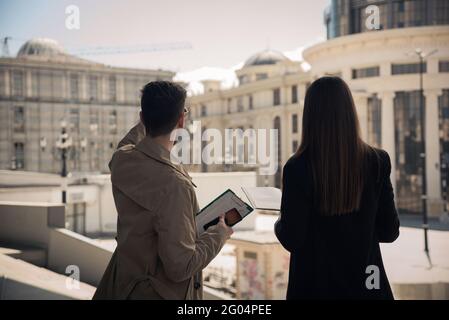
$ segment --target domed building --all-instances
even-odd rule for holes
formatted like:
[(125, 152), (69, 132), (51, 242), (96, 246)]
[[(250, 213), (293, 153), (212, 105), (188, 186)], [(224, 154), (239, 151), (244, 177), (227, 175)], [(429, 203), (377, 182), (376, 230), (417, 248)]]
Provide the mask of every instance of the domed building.
[(297, 72), (301, 70), (300, 66), (297, 62), (293, 62), (282, 53), (277, 51), (267, 49), (257, 53), (248, 58), (244, 63), (242, 68), (236, 71), (237, 76), (241, 85), (250, 82), (262, 80), (278, 75)]
[[(242, 68), (236, 71), (240, 85), (230, 89), (222, 90), (218, 81), (204, 81), (206, 93), (190, 97), (195, 119), (201, 119), (201, 126), (219, 128), (223, 131), (227, 128), (278, 128), (279, 168), (296, 151), (300, 138), (303, 99), (308, 83), (322, 76), (329, 75), (341, 77), (348, 83), (352, 91), (361, 125), (362, 138), (372, 145), (386, 150), (390, 156), (392, 167), (391, 177), (397, 206), (401, 213), (422, 214), (424, 208), (429, 216), (448, 218), (449, 180), (449, 2), (445, 0), (394, 0), (390, 1), (372, 0), (333, 0), (325, 13), (328, 40), (305, 49), (303, 53), (304, 60), (312, 67), (305, 73), (298, 62), (293, 62), (279, 52), (267, 50), (255, 54), (246, 60)], [(378, 29), (368, 30), (366, 24), (368, 6), (376, 6), (380, 12)], [(261, 175), (259, 183), (280, 186), (281, 171), (277, 171), (276, 175), (265, 178)], [(421, 118), (420, 69), (420, 54), (425, 58), (422, 65), (423, 75), (423, 119)], [(201, 170), (226, 170), (228, 167), (208, 166)], [(425, 168), (421, 164), (421, 150), (424, 141)], [(427, 205), (422, 202), (423, 190)], [(242, 170), (237, 166), (232, 166), (236, 170)]]
[(246, 60), (244, 64), (244, 67), (256, 66), (265, 65), (272, 65), (285, 61), (290, 61), (283, 53), (276, 51), (268, 49), (263, 51), (255, 54)]
[[(389, 154), (392, 166), (391, 178), (395, 193), (396, 204), (401, 213), (419, 214), (423, 212), (422, 194), (423, 190), (423, 176), (425, 176), (425, 184), (426, 210), (430, 216), (448, 216), (443, 213), (449, 197), (449, 2), (442, 0), (379, 1), (375, 0), (350, 1), (345, 0), (333, 0), (325, 15), (329, 40), (308, 48), (303, 53), (304, 59), (311, 65), (310, 74), (311, 80), (328, 74), (341, 76), (350, 86), (355, 96), (364, 139), (372, 145), (385, 149)], [(376, 6), (380, 11), (379, 29), (367, 30), (365, 23), (367, 6)], [(423, 55), (423, 120), (421, 116), (420, 71), (421, 66), (419, 55)], [(420, 155), (423, 140), (422, 134), (424, 130), (426, 164), (423, 172)]]
[(0, 169), (9, 169), (56, 173), (61, 172), (61, 163), (60, 154), (56, 146), (62, 129), (60, 124), (66, 124), (69, 136), (73, 139), (73, 148), (69, 149), (68, 161), (68, 171), (73, 172), (108, 172), (107, 165), (118, 142), (129, 129), (138, 120), (139, 90), (147, 82), (158, 79), (170, 80), (175, 76), (172, 72), (157, 70), (147, 70), (112, 67), (80, 58), (70, 54), (55, 40), (43, 38), (36, 38), (25, 42), (20, 48), (15, 58), (4, 57), (0, 58)]

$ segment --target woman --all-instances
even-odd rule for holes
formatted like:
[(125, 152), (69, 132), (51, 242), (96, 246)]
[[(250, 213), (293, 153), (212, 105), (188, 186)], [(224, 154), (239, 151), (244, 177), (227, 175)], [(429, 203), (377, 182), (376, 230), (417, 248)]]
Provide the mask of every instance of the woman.
[(351, 92), (344, 81), (336, 77), (324, 77), (317, 80), (311, 85), (306, 94), (303, 118), (302, 141), (298, 151), (288, 160), (283, 170), (283, 191), (280, 217), (275, 226), (275, 233), (280, 242), (291, 254), (287, 299), (394, 299), (384, 268), (378, 242), (393, 242), (399, 235), (399, 224), (390, 177), (391, 167), (389, 156), (385, 151), (373, 148), (363, 142), (360, 136), (358, 120)]

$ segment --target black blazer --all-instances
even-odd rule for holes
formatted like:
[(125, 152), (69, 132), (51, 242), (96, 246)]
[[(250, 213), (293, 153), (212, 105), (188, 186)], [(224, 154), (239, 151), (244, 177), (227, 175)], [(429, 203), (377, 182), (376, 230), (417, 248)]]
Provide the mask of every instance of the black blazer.
[[(394, 202), (393, 188), (390, 179), (391, 166), (388, 154), (384, 150), (373, 149), (368, 156), (365, 179), (360, 208), (358, 211), (341, 216), (324, 216), (317, 213), (313, 206), (312, 176), (308, 168), (307, 153), (292, 156), (285, 165), (283, 171), (283, 188), (280, 218), (275, 225), (275, 233), (283, 247), (291, 253), (287, 299), (394, 299), (384, 268), (380, 251), (379, 242), (393, 242), (399, 235), (399, 221)], [(378, 290), (374, 276), (379, 275)]]

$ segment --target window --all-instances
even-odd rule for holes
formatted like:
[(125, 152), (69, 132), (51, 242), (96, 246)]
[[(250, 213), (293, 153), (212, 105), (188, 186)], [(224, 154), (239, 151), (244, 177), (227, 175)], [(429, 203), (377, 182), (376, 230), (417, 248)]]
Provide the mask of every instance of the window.
[(366, 78), (371, 77), (375, 77), (379, 76), (380, 72), (380, 68), (377, 66), (373, 67), (370, 67), (357, 69), (353, 69), (352, 72), (352, 79)]
[(23, 72), (19, 70), (16, 70), (12, 72), (12, 95), (15, 96), (19, 97), (23, 96), (24, 90)]
[(97, 76), (90, 76), (89, 79), (89, 98), (92, 102), (92, 100), (97, 100), (98, 98), (98, 80)]
[[(407, 64), (392, 64), (391, 71), (392, 75), (411, 74), (419, 73), (420, 71), (420, 63), (411, 63)], [(423, 62), (423, 73), (427, 73), (427, 64)]]
[(201, 117), (203, 117), (207, 116), (207, 107), (205, 105), (201, 105)]
[(232, 102), (231, 98), (228, 98), (227, 101), (227, 113), (230, 114), (232, 109)]
[(421, 145), (422, 141), (421, 114), (420, 111), (421, 99), (419, 91), (396, 92), (394, 100), (395, 141), (396, 169), (396, 202), (398, 210), (402, 213), (411, 213), (418, 214), (422, 212), (421, 192), (422, 190), (422, 170), (420, 162)]
[(273, 105), (276, 106), (281, 104), (280, 89), (281, 88), (278, 88), (273, 90)]
[(73, 131), (79, 131), (80, 119), (80, 114), (79, 109), (73, 108), (71, 108), (69, 114), (69, 119), (70, 129)]
[(243, 101), (242, 97), (239, 97), (237, 100), (237, 111), (239, 112), (243, 112), (244, 110)]
[(251, 94), (248, 98), (249, 109), (252, 110), (253, 110), (253, 97)]
[[(418, 26), (429, 24), (429, 25), (434, 23), (434, 21), (430, 23), (426, 23), (427, 16), (432, 20), (435, 20), (430, 16), (432, 15), (426, 3), (428, 0), (422, 0), (406, 1), (402, 0), (392, 4), (392, 9), (394, 13), (391, 17), (391, 28), (398, 28)], [(432, 5), (431, 7), (437, 7)]]
[(113, 110), (109, 112), (109, 132), (112, 134), (116, 134), (117, 132), (117, 111), (115, 110)]
[(439, 71), (440, 73), (444, 73), (449, 72), (449, 61), (439, 61)]
[(298, 116), (297, 114), (293, 114), (292, 117), (292, 133), (298, 133)]
[(25, 165), (24, 144), (19, 142), (15, 143), (14, 144), (14, 151), (13, 168), (11, 169), (22, 169), (26, 166)]
[(81, 234), (85, 234), (85, 228), (86, 206), (86, 202), (82, 202), (78, 203), (67, 203), (66, 222), (66, 228), (77, 233)]
[(109, 79), (109, 100), (112, 101), (116, 101), (116, 77), (114, 76), (110, 76)]
[(441, 185), (442, 199), (449, 199), (449, 89), (444, 89), (442, 94), (439, 98), (439, 118), (440, 156), (440, 169)]
[(367, 105), (367, 116), (368, 120), (367, 123), (368, 127), (367, 138), (367, 142), (372, 146), (377, 147), (381, 147), (381, 100), (375, 95), (368, 98)]
[(70, 77), (70, 98), (74, 100), (77, 100), (79, 97), (79, 78), (77, 74), (71, 74)]
[[(89, 119), (89, 123), (91, 127), (93, 130), (98, 129), (99, 121), (99, 114), (98, 110), (91, 110), (90, 112)], [(92, 126), (96, 126), (96, 128), (94, 127)]]
[(257, 254), (256, 252), (244, 251), (244, 258), (247, 259), (252, 259), (257, 260)]
[(257, 74), (256, 75), (256, 81), (263, 80), (268, 78), (268, 75), (265, 73), (259, 73)]
[(293, 140), (292, 143), (292, 153), (295, 153), (297, 150), (299, 146), (298, 144), (298, 140)]
[(25, 130), (25, 122), (24, 107), (20, 106), (16, 106), (15, 108), (14, 106), (14, 122), (13, 126), (14, 128), (14, 132), (24, 132)]
[(34, 97), (39, 97), (40, 95), (40, 72), (38, 71), (32, 71), (31, 74), (31, 95)]
[(292, 86), (291, 91), (292, 89), (291, 94), (291, 100), (293, 104), (298, 102), (298, 90), (297, 85), (293, 85), (295, 86)]
[(0, 97), (6, 95), (6, 87), (5, 78), (6, 70), (4, 69), (0, 69)]

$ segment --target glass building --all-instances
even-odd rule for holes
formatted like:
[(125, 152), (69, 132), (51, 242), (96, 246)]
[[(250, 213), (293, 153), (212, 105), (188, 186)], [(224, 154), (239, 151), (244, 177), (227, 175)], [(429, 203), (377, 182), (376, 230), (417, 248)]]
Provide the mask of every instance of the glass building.
[(324, 18), (327, 29), (327, 38), (330, 39), (346, 35), (359, 33), (369, 31), (366, 27), (365, 22), (370, 13), (366, 13), (366, 8), (370, 5), (376, 5), (379, 9), (380, 30), (412, 27), (442, 25), (449, 24), (449, 1), (445, 0), (331, 0), (331, 3), (325, 12)]

